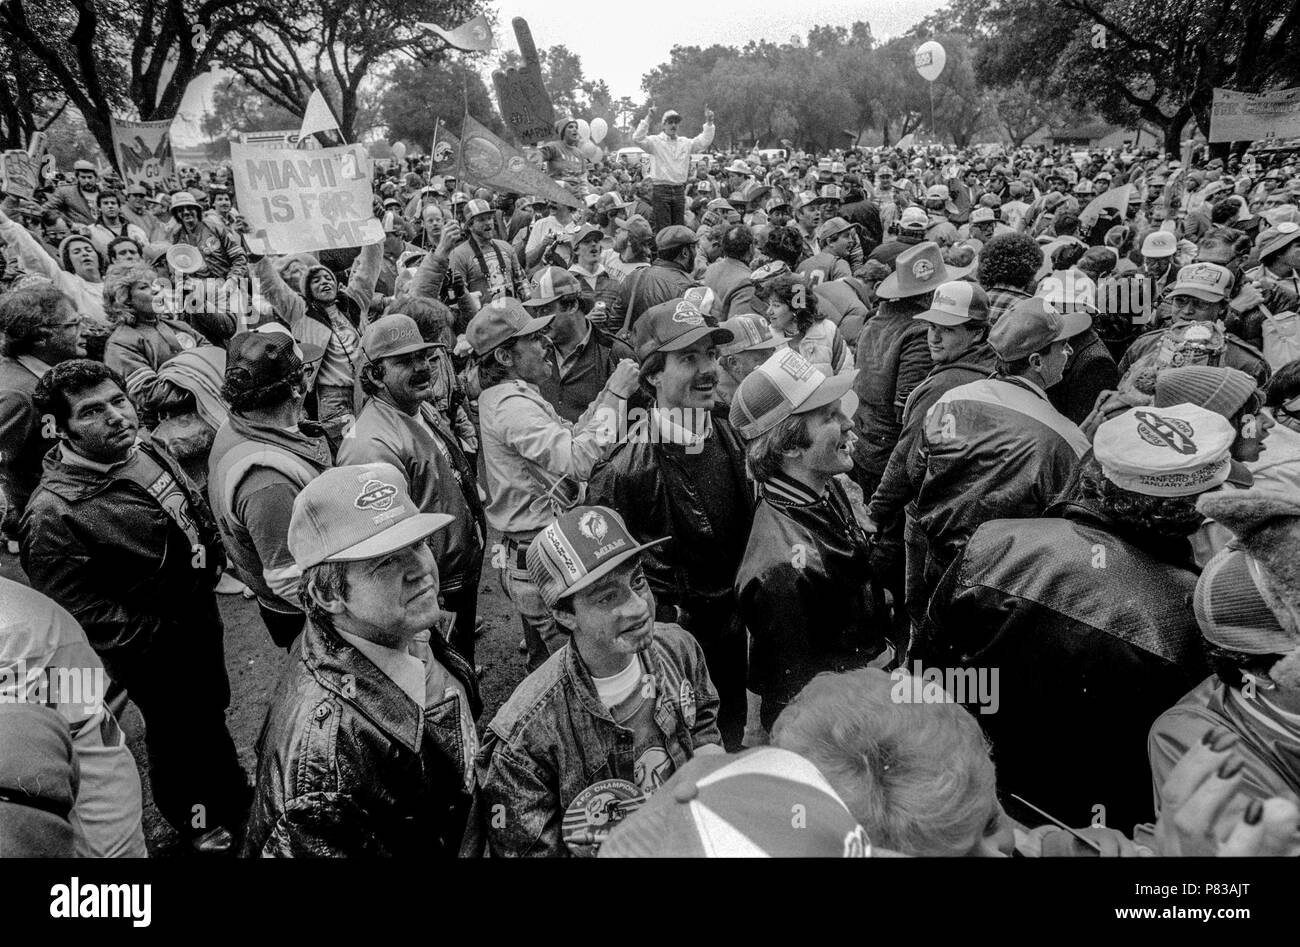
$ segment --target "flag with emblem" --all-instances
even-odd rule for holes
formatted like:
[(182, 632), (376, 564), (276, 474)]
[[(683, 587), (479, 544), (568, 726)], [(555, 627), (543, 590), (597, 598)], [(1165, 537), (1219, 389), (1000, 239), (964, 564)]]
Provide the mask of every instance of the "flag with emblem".
[(490, 50), (496, 45), (491, 27), (485, 15), (478, 15), (458, 27), (448, 30), (430, 23), (420, 22), (417, 25), (437, 35), (454, 48), (473, 52)]
[(549, 201), (576, 209), (584, 207), (580, 200), (537, 168), (517, 149), (505, 142), (480, 123), (467, 114), (462, 125), (461, 164), (465, 177), (488, 187), (520, 194), (536, 194)]

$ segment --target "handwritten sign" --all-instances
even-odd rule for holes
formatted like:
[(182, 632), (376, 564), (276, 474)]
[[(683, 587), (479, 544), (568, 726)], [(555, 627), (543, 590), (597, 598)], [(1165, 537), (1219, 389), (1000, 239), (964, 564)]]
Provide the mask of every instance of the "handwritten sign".
[(369, 158), (364, 147), (356, 144), (310, 151), (294, 151), (231, 143), (232, 169), (238, 204), (253, 230), (249, 236), (252, 249), (265, 253), (291, 253), (362, 246), (380, 242), (384, 236), (381, 222), (374, 217)]
[(3, 164), (4, 192), (20, 198), (33, 199), (39, 183), (41, 160), (22, 151), (7, 151), (1, 156)]
[(170, 134), (171, 120), (147, 122), (128, 121), (114, 117), (111, 122), (113, 144), (122, 176), (128, 185), (139, 185), (157, 189), (162, 187), (167, 178), (175, 174), (175, 164)]

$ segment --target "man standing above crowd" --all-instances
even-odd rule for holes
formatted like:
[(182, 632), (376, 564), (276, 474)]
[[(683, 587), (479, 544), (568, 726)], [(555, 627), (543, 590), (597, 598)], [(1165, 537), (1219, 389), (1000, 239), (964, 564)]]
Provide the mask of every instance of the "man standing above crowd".
[(681, 122), (681, 114), (671, 109), (665, 111), (662, 121), (662, 134), (648, 136), (648, 130), (656, 110), (651, 104), (646, 115), (633, 132), (633, 143), (651, 154), (649, 180), (653, 182), (653, 218), (656, 231), (675, 225), (685, 225), (685, 186), (690, 174), (690, 155), (706, 150), (712, 142), (715, 133), (713, 111), (706, 109), (704, 125), (700, 134), (693, 139), (679, 138), (677, 133)]

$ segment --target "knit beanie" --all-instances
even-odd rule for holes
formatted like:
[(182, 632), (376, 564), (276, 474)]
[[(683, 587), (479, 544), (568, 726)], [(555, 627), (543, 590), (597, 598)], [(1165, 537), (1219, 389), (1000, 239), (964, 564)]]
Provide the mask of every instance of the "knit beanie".
[(1255, 380), (1245, 372), (1229, 367), (1215, 367), (1196, 365), (1164, 369), (1157, 374), (1155, 390), (1155, 407), (1162, 408), (1185, 403), (1194, 404), (1230, 419), (1239, 411), (1256, 388)]
[(1193, 604), (1206, 639), (1225, 648), (1251, 654), (1283, 654), (1268, 675), (1281, 686), (1300, 688), (1300, 500), (1261, 489), (1220, 491), (1204, 495), (1197, 504), (1200, 512), (1234, 532), (1236, 539), (1208, 563), (1198, 582)]
[(72, 233), (62, 239), (58, 248), (60, 261), (63, 269), (68, 272), (73, 272), (69, 254), (69, 250), (72, 244), (79, 241), (85, 243), (93, 249), (98, 257), (98, 253), (89, 237), (78, 233)]
[(337, 280), (332, 270), (325, 266), (318, 264), (313, 266), (309, 266), (302, 275), (297, 289), (300, 295), (310, 304), (311, 300), (309, 293), (309, 287), (314, 276), (323, 271), (328, 273)]

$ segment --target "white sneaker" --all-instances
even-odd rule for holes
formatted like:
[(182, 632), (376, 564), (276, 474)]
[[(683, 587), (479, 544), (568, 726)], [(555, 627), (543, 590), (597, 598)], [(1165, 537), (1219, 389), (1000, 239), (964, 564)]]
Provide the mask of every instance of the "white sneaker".
[(230, 572), (226, 572), (222, 574), (215, 587), (215, 593), (226, 595), (241, 594), (247, 591), (247, 586)]

